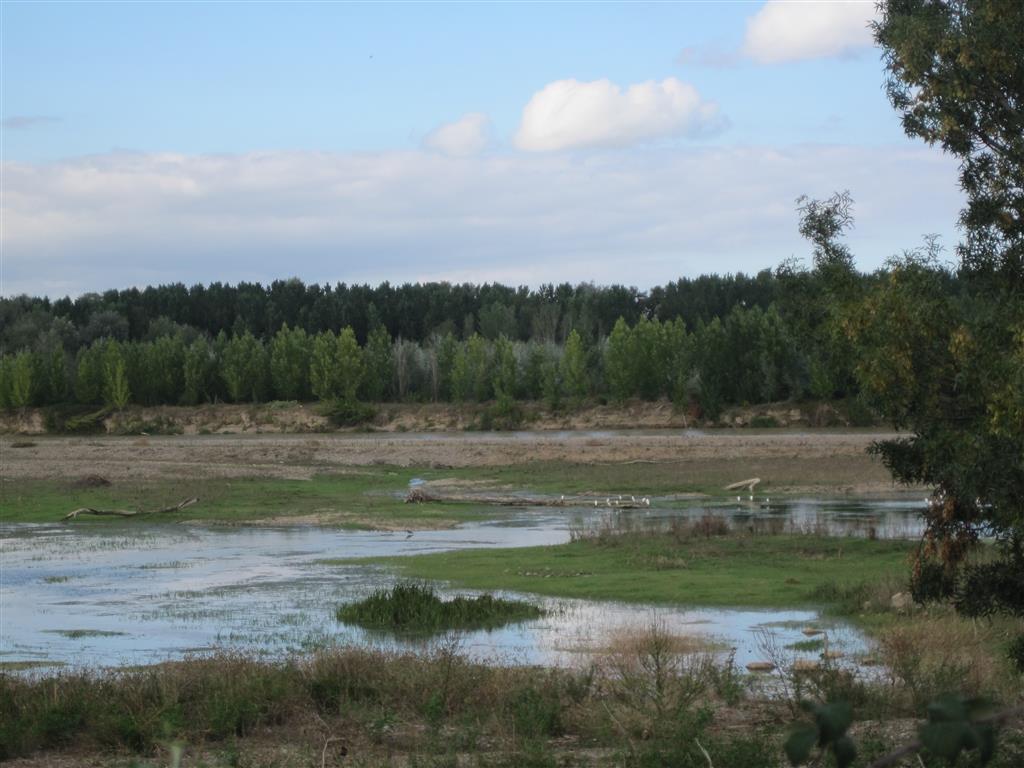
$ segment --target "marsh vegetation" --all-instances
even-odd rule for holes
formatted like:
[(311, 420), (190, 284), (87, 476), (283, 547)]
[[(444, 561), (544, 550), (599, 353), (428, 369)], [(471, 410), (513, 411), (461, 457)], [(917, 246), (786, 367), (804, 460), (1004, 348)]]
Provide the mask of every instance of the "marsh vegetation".
[(504, 599), (490, 594), (483, 594), (472, 597), (457, 596), (445, 601), (430, 584), (404, 580), (389, 588), (378, 590), (363, 600), (338, 607), (336, 617), (339, 621), (367, 628), (412, 633), (435, 633), (453, 630), (492, 628), (518, 621), (538, 618), (544, 613), (541, 609), (525, 601)]

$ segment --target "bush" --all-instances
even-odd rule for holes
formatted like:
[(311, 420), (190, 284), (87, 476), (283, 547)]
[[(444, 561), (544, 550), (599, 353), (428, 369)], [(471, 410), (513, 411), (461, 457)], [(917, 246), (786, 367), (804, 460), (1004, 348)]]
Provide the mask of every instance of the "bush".
[(347, 427), (363, 425), (368, 423), (376, 417), (378, 411), (372, 406), (355, 400), (337, 399), (322, 403), (321, 412), (336, 427)]
[(1024, 632), (1012, 640), (1009, 646), (1007, 653), (1008, 657), (1016, 670), (1021, 673), (1024, 673)]
[(847, 418), (851, 426), (858, 427), (867, 427), (875, 425), (878, 419), (875, 413), (862, 396), (854, 396), (846, 399), (846, 408)]
[(49, 432), (59, 434), (89, 434), (105, 431), (103, 421), (109, 414), (109, 409), (96, 410), (95, 406), (85, 405), (65, 405), (50, 406), (43, 409), (43, 420), (45, 428)]
[(517, 734), (527, 738), (551, 737), (560, 735), (562, 731), (561, 713), (562, 707), (556, 690), (530, 686), (524, 688), (513, 695), (510, 706)]

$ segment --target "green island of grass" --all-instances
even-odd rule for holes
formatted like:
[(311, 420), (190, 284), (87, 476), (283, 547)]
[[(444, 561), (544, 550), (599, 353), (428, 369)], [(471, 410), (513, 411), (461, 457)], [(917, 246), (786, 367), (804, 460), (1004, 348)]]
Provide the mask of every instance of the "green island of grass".
[[(907, 559), (914, 546), (913, 542), (801, 535), (770, 535), (674, 536), (670, 531), (650, 534), (576, 540), (562, 545), (503, 549), (476, 549), (447, 553), (372, 559), (411, 578), (441, 581), (475, 589), (511, 591), (569, 598), (707, 606), (769, 608), (834, 604), (850, 597), (869, 599), (859, 588), (867, 584), (892, 584), (895, 592), (903, 588), (907, 572)], [(333, 560), (331, 564), (349, 563), (353, 560)]]
[(494, 628), (506, 624), (540, 617), (543, 613), (539, 608), (527, 602), (503, 599), (486, 594), (471, 598), (459, 596), (447, 601), (441, 599), (431, 586), (412, 582), (402, 582), (389, 589), (378, 590), (364, 600), (339, 607), (335, 615), (339, 621), (367, 628), (404, 632), (430, 633), (456, 629)]

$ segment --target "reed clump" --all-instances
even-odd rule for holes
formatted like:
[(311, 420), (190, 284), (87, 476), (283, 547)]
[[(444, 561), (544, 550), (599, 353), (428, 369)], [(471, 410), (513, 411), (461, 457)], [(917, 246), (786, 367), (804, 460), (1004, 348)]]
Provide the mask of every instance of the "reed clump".
[(402, 582), (389, 589), (379, 589), (366, 599), (339, 607), (335, 615), (339, 621), (371, 629), (407, 632), (433, 633), (454, 630), (492, 628), (515, 622), (538, 618), (543, 615), (543, 611), (531, 603), (500, 598), (490, 594), (483, 594), (472, 598), (460, 596), (444, 601), (431, 586), (414, 582)]

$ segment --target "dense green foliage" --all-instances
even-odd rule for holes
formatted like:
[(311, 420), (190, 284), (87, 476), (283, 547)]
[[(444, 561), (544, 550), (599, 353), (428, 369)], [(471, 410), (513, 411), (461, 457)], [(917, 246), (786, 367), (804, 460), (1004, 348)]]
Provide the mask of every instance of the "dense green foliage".
[[(303, 329), (310, 336), (351, 326), (362, 346), (376, 328), (384, 328), (391, 337), (423, 343), (449, 333), (465, 341), (476, 332), (491, 342), (503, 334), (511, 340), (564, 341), (574, 328), (588, 345), (607, 335), (620, 316), (632, 325), (643, 316), (664, 321), (681, 318), (688, 328), (726, 315), (736, 306), (767, 308), (792, 293), (791, 286), (766, 269), (755, 276), (737, 275), (686, 278), (643, 292), (630, 286), (546, 285), (535, 290), (491, 284), (478, 285), (438, 283), (394, 285), (307, 285), (297, 279), (277, 280), (265, 286), (258, 283), (195, 285), (171, 284), (141, 289), (114, 290), (55, 300), (22, 296), (0, 299), (0, 347), (9, 353), (46, 342), (62, 344), (70, 353), (102, 337), (126, 341), (149, 341), (181, 332), (189, 345), (198, 335), (213, 338), (222, 332), (237, 337), (247, 330), (267, 343), (284, 326)], [(801, 291), (814, 292), (814, 276), (805, 274)]]
[(471, 598), (458, 596), (450, 600), (443, 600), (429, 584), (415, 582), (401, 582), (389, 589), (380, 589), (361, 601), (341, 606), (336, 610), (336, 617), (339, 621), (367, 628), (393, 631), (431, 633), (460, 629), (494, 628), (508, 623), (541, 617), (542, 611), (531, 603), (498, 598), (488, 593)]
[[(127, 405), (192, 404), (204, 402), (264, 402), (270, 400), (366, 400), (481, 402), (495, 400), (498, 411), (508, 411), (517, 400), (545, 400), (554, 408), (595, 397), (656, 399), (669, 397), (680, 405), (697, 407), (712, 418), (726, 405), (803, 398), (814, 388), (814, 373), (828, 363), (799, 348), (794, 333), (773, 305), (768, 309), (736, 307), (725, 317), (687, 331), (683, 322), (642, 318), (633, 326), (620, 318), (609, 337), (588, 346), (574, 329), (565, 343), (512, 341), (502, 335), (492, 342), (477, 334), (463, 341), (450, 334), (421, 343), (390, 339), (384, 331), (375, 331), (361, 348), (351, 327), (310, 337), (304, 330), (284, 326), (266, 344), (247, 331), (239, 336), (198, 337), (189, 344), (183, 334), (136, 342), (102, 338), (79, 349), (75, 358), (59, 349), (29, 349), (4, 357), (0, 369), (0, 407), (15, 408), (63, 403), (100, 404), (119, 409)], [(852, 396), (856, 389), (848, 382), (819, 391), (823, 397)]]
[[(805, 396), (840, 397), (856, 393), (850, 376), (829, 374), (843, 350), (833, 351), (838, 336), (824, 327), (831, 321), (821, 274), (788, 266), (773, 272), (682, 279), (643, 294), (634, 288), (559, 285), (534, 290), (493, 285), (307, 286), (297, 280), (260, 284), (194, 286), (170, 285), (55, 300), (22, 296), (0, 299), (0, 405), (10, 408), (63, 402), (160, 404), (351, 398), (367, 400), (483, 401), (493, 399), (545, 399), (553, 408), (596, 396), (654, 398), (668, 396), (683, 404), (699, 403), (712, 414), (727, 403)], [(874, 284), (880, 277), (850, 273), (859, 284)]]
[[(623, 312), (606, 324), (603, 314), (580, 309), (581, 297), (604, 301), (618, 289), (566, 289), (566, 301), (542, 291), (510, 294), (523, 300), (503, 316), (492, 307), (479, 333), (469, 318), (456, 333), (454, 315), (425, 337), (397, 337), (370, 311), (373, 326), (365, 335), (349, 324), (337, 329), (318, 323), (293, 325), (286, 321), (264, 339), (241, 320), (216, 334), (160, 316), (149, 320), (147, 333), (133, 334), (125, 317), (105, 308), (80, 328), (57, 313), (91, 299), (70, 303), (20, 298), (0, 301), (0, 309), (11, 321), (2, 329), (9, 353), (0, 358), (0, 407), (15, 408), (73, 403), (122, 408), (127, 405), (186, 404), (280, 400), (466, 402), (495, 401), (495, 423), (514, 423), (518, 400), (544, 401), (552, 408), (580, 405), (587, 398), (671, 398), (679, 405), (713, 418), (727, 405), (814, 397), (854, 397), (857, 393), (848, 341), (840, 330), (836, 299), (820, 269), (805, 271), (788, 267), (749, 280), (741, 276), (683, 281), (645, 296), (632, 292), (628, 305), (611, 304)], [(849, 269), (845, 277), (862, 292), (885, 277), (858, 274)], [(425, 285), (408, 288), (415, 295), (445, 294), (468, 287)], [(675, 300), (683, 292), (695, 302), (686, 312)], [(144, 291), (141, 296), (161, 295), (173, 286)], [(199, 299), (185, 293), (184, 306), (198, 306)], [(578, 312), (601, 321), (581, 321)]]
[[(917, 566), (915, 590), (919, 597), (954, 597), (959, 608), (972, 616), (1001, 611), (1024, 615), (1024, 166), (1024, 4), (1008, 0), (888, 0), (874, 32), (885, 53), (888, 92), (908, 134), (938, 145), (961, 161), (960, 182), (968, 201), (960, 219), (965, 238), (959, 247), (960, 267), (956, 277), (935, 263), (935, 248), (926, 248), (894, 262), (887, 277), (853, 314), (850, 333), (858, 354), (857, 370), (866, 394), (881, 413), (913, 434), (875, 447), (898, 480), (934, 486), (926, 540)], [(968, 553), (981, 536), (998, 540), (1002, 557), (999, 563), (970, 563)], [(955, 280), (961, 290), (947, 290)]]

